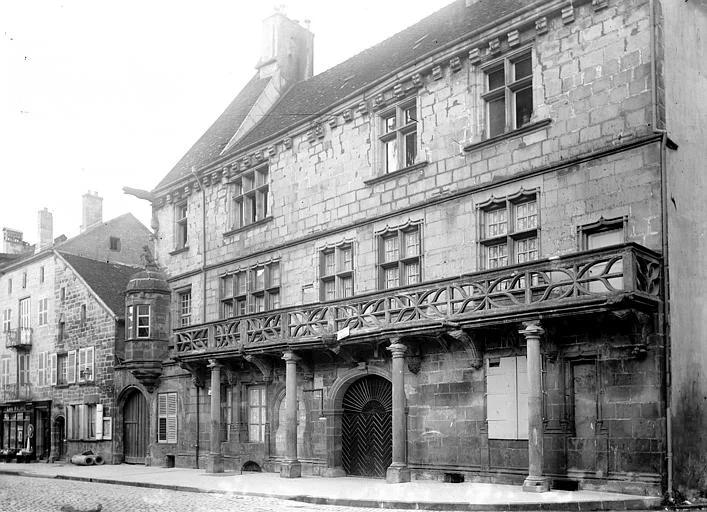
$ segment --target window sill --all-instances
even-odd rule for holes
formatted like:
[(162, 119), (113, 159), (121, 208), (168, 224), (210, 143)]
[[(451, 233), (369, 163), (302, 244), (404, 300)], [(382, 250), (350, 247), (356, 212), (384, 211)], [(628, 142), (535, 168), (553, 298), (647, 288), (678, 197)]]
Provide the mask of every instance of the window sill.
[(497, 142), (538, 130), (550, 124), (552, 120), (549, 117), (523, 126), (519, 128), (476, 143), (474, 143), (464, 146), (464, 151), (469, 152), (496, 144)]
[(368, 180), (364, 180), (364, 184), (368, 185), (372, 185), (389, 180), (390, 179), (394, 179), (399, 176), (403, 174), (409, 173), (414, 171), (422, 169), (428, 165), (429, 161), (423, 161), (401, 169), (397, 170), (396, 171), (372, 178)]
[(184, 246), (184, 247), (176, 249), (170, 252), (169, 255), (176, 255), (181, 253), (188, 252), (189, 248), (189, 246)]
[(268, 223), (273, 220), (273, 216), (269, 216), (252, 223), (245, 226), (233, 229), (224, 233), (223, 236), (226, 237), (230, 236), (246, 231), (255, 227), (263, 225)]

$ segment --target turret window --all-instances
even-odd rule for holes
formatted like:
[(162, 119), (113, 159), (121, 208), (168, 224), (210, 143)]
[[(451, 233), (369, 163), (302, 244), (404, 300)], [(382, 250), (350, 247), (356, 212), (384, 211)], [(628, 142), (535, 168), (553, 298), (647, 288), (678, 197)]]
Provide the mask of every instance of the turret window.
[(144, 339), (150, 337), (150, 305), (146, 304), (141, 304), (137, 305), (131, 305), (127, 307), (127, 320), (126, 339)]

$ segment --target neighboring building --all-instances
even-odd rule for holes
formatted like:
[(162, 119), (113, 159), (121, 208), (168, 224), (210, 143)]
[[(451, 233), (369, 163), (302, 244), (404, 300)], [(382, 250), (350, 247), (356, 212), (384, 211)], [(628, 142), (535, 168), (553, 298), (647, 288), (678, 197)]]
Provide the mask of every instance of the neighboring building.
[[(164, 312), (164, 278), (153, 268), (146, 291), (132, 283), (126, 302), (146, 331), (131, 330), (126, 342), (137, 355), (127, 358), (119, 382), (120, 408), (141, 410), (137, 439), (121, 449), (154, 464), (206, 467), (208, 471), (263, 468), (291, 478), (302, 474), (384, 476), (393, 483), (419, 478), (523, 483), (527, 490), (574, 487), (657, 494), (670, 485), (667, 403), (665, 276), (662, 257), (666, 254), (666, 175), (688, 187), (665, 163), (676, 146), (665, 133), (694, 89), (675, 85), (681, 70), (664, 66), (666, 56), (685, 43), (665, 26), (687, 16), (659, 0), (526, 1), (516, 0), (459, 0), (389, 39), (316, 76), (311, 76), (312, 33), (278, 13), (266, 20), (263, 49), (257, 73), (225, 111), (152, 192), (157, 260), (167, 269), (172, 317)], [(680, 58), (685, 69), (705, 69), (698, 51), (685, 51)], [(683, 163), (695, 166), (696, 142)], [(702, 124), (690, 140), (705, 140)], [(174, 333), (167, 342), (164, 320)]]
[[(150, 233), (134, 216), (128, 214), (104, 223), (98, 223), (78, 236), (53, 243), (50, 212), (40, 212), (38, 253), (17, 258), (0, 268), (0, 312), (2, 319), (0, 354), (0, 448), (14, 450), (30, 448), (31, 458), (42, 460), (57, 459), (79, 453), (90, 447), (112, 461), (110, 420), (102, 420), (111, 416), (114, 395), (112, 379), (115, 356), (120, 357), (121, 345), (116, 346), (115, 340), (123, 338), (123, 293), (129, 277), (140, 269), (111, 262), (120, 261), (136, 265), (142, 262), (137, 248), (149, 245)], [(94, 255), (96, 260), (84, 258), (80, 254)]]

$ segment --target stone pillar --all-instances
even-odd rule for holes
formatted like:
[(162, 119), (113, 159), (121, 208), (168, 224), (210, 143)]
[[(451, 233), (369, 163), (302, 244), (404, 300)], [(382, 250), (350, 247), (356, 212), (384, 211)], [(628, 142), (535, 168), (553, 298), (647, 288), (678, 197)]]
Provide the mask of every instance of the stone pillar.
[(542, 408), (542, 365), (540, 347), (540, 337), (545, 333), (538, 321), (523, 323), (525, 328), (519, 332), (525, 336), (527, 344), (528, 407), (528, 439), (529, 461), (529, 473), (523, 484), (523, 491), (534, 492), (548, 492), (550, 487), (550, 481), (547, 477), (543, 477), (543, 431)]
[(345, 477), (346, 473), (343, 468), (342, 463), (342, 425), (343, 409), (331, 409), (322, 411), (322, 415), (326, 418), (326, 437), (327, 459), (327, 468), (322, 472), (321, 476), (330, 478), (339, 477)]
[(405, 418), (405, 408), (406, 400), (404, 386), (404, 355), (407, 347), (394, 338), (388, 349), (392, 354), (391, 372), (392, 376), (392, 462), (386, 473), (386, 482), (391, 483), (410, 482), (410, 473), (406, 463), (407, 430)]
[(220, 398), (221, 384), (221, 371), (222, 365), (215, 359), (211, 359), (208, 366), (211, 368), (211, 403), (210, 426), (210, 446), (207, 463), (206, 471), (209, 473), (220, 473), (224, 471), (221, 450), (221, 402)]
[(297, 376), (296, 367), (298, 357), (290, 351), (283, 353), (283, 359), (286, 363), (286, 426), (285, 460), (281, 463), (280, 470), (280, 476), (283, 478), (297, 478), (301, 476), (301, 465), (297, 458)]

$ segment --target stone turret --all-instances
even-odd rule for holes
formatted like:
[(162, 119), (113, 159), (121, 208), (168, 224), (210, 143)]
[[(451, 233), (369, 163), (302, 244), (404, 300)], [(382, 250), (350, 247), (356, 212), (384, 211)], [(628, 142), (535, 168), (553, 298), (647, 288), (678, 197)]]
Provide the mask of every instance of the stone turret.
[(161, 272), (146, 248), (145, 253), (145, 269), (133, 275), (128, 283), (125, 294), (126, 318), (125, 354), (124, 365), (151, 393), (162, 373), (162, 363), (168, 355), (170, 297), (171, 293), (165, 274)]

